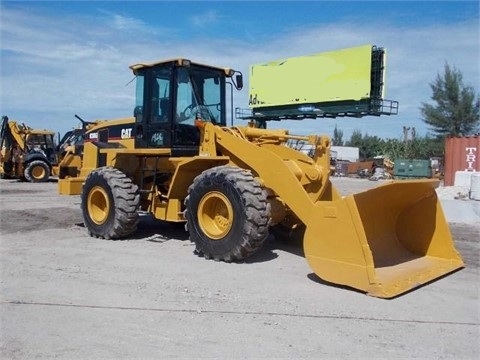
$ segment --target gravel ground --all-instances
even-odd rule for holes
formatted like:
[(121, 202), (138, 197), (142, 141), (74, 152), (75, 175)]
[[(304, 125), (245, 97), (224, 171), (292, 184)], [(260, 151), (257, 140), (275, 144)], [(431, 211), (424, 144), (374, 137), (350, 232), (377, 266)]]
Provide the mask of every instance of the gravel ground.
[[(260, 253), (242, 264), (229, 264), (206, 260), (193, 254), (194, 247), (182, 227), (161, 223), (143, 215), (138, 233), (126, 241), (105, 241), (88, 237), (83, 226), (78, 196), (57, 196), (56, 183), (31, 184), (3, 179), (0, 184), (0, 359), (101, 359), (224, 358), (386, 359), (476, 359), (480, 358), (479, 337), (479, 239), (478, 202), (446, 198), (438, 190), (456, 245), (466, 264), (465, 268), (395, 299), (387, 300), (369, 297), (360, 292), (322, 282), (312, 274), (298, 246), (276, 242), (271, 237)], [(380, 184), (366, 180), (333, 178), (334, 184), (344, 195)]]

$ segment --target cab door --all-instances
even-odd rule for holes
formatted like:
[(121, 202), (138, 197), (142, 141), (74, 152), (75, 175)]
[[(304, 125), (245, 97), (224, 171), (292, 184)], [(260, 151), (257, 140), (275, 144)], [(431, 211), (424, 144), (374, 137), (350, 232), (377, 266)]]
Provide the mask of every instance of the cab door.
[[(136, 118), (136, 147), (161, 148), (170, 148), (172, 144), (172, 101), (171, 90), (172, 68), (170, 67), (164, 67), (148, 69), (140, 82), (145, 83), (144, 86), (137, 81), (137, 101), (140, 96), (143, 100), (143, 105), (137, 104), (134, 114)], [(139, 94), (142, 90), (144, 94)]]

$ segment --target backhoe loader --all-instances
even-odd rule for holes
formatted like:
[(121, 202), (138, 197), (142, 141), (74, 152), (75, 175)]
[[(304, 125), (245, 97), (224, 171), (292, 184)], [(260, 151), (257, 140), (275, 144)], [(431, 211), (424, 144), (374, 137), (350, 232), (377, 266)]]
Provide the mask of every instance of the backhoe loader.
[[(243, 126), (227, 126), (227, 82), (241, 90), (243, 83), (241, 73), (234, 70), (195, 63), (187, 59), (180, 58), (153, 63), (131, 65), (137, 84), (134, 117), (98, 123), (86, 132), (81, 167), (58, 182), (59, 193), (80, 195), (84, 224), (89, 234), (94, 237), (108, 239), (126, 238), (137, 230), (140, 212), (148, 212), (157, 219), (172, 222), (185, 222), (191, 241), (195, 243), (196, 253), (205, 258), (228, 262), (243, 260), (261, 249), (271, 230), (277, 227), (299, 231), (303, 236), (304, 254), (313, 272), (323, 280), (361, 290), (369, 295), (384, 298), (392, 298), (463, 267), (463, 262), (454, 246), (450, 231), (435, 191), (438, 182), (434, 180), (391, 181), (368, 191), (342, 197), (330, 181), (330, 137), (315, 135), (291, 135), (288, 130), (272, 130), (255, 127), (255, 120)], [(292, 140), (306, 141), (315, 148), (312, 157), (285, 145)]]
[(54, 141), (55, 132), (45, 130), (33, 129), (16, 121), (9, 120), (7, 116), (2, 116), (2, 120), (0, 138), (0, 176), (3, 178), (17, 178), (31, 182), (46, 182), (52, 174), (53, 168), (57, 163), (57, 156)]

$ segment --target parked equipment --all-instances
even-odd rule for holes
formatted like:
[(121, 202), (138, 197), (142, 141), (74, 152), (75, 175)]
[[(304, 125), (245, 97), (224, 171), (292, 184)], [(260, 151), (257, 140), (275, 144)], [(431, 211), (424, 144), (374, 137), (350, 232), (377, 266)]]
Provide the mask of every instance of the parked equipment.
[[(60, 142), (59, 149), (59, 163), (55, 170), (58, 175), (59, 179), (70, 178), (76, 178), (81, 176), (82, 161), (85, 142), (95, 142), (99, 141), (103, 143), (110, 141), (116, 141), (122, 144), (126, 140), (121, 138), (120, 133), (122, 128), (126, 126), (132, 127), (135, 122), (135, 118), (124, 118), (116, 120), (99, 120), (87, 122), (77, 115), (74, 116), (81, 121), (82, 125), (66, 133)], [(60, 182), (60, 184), (66, 184), (73, 180), (66, 182)], [(130, 142), (127, 139), (126, 143), (131, 146)]]
[(18, 178), (32, 182), (43, 182), (47, 181), (52, 173), (52, 168), (56, 165), (57, 161), (54, 140), (55, 133), (50, 131), (44, 130), (33, 129), (25, 125), (9, 119), (3, 115), (2, 119), (0, 139), (0, 177)]
[(399, 159), (395, 159), (394, 164), (393, 174), (395, 178), (399, 179), (428, 178), (432, 178), (433, 172), (430, 160), (421, 160)]
[[(136, 76), (137, 94), (134, 117), (96, 124), (86, 132), (81, 165), (76, 174), (59, 180), (59, 193), (81, 195), (81, 205), (85, 227), (91, 236), (108, 239), (126, 238), (137, 229), (139, 211), (148, 212), (157, 219), (174, 222), (185, 222), (197, 252), (205, 257), (228, 262), (242, 260), (259, 251), (273, 226), (302, 233), (305, 257), (316, 275), (327, 281), (359, 289), (373, 296), (391, 298), (462, 267), (463, 263), (453, 244), (452, 238), (435, 190), (436, 180), (390, 181), (374, 189), (345, 197), (341, 197), (330, 181), (330, 139), (326, 136), (295, 136), (284, 130), (255, 129), (253, 120), (246, 126), (227, 127), (227, 82), (241, 90), (243, 81), (240, 73), (228, 68), (221, 68), (194, 63), (186, 59), (177, 59), (148, 64), (137, 64), (130, 67)], [(313, 157), (286, 146), (286, 141), (303, 140), (314, 147)]]

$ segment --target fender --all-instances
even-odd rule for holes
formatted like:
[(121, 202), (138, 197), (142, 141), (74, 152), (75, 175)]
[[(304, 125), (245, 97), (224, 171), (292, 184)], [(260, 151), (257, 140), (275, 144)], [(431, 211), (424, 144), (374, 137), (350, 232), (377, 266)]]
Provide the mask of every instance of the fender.
[(52, 165), (51, 163), (43, 153), (39, 151), (31, 151), (24, 156), (24, 163), (29, 163), (35, 160), (40, 160), (45, 162), (49, 167), (51, 170)]

